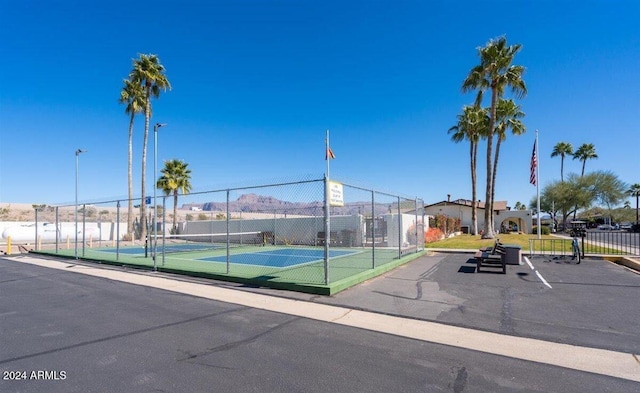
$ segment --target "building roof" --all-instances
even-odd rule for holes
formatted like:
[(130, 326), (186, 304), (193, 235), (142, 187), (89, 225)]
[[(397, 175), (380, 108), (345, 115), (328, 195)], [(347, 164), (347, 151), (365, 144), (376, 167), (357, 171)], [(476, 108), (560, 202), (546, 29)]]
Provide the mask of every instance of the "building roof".
[[(470, 207), (472, 206), (472, 201), (464, 199), (459, 199), (451, 201), (443, 201), (428, 205), (425, 205), (425, 209), (436, 206), (441, 206), (456, 205)], [(494, 211), (498, 211), (511, 210), (507, 205), (507, 201), (494, 201)], [(485, 208), (485, 202), (477, 202), (477, 208), (484, 210)]]

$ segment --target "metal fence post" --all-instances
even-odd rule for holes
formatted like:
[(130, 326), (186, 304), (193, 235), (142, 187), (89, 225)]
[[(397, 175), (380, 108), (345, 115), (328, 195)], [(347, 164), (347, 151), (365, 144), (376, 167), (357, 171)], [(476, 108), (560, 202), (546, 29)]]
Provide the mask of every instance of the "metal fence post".
[(415, 252), (417, 253), (419, 249), (418, 246), (418, 240), (419, 242), (418, 233), (419, 233), (418, 229), (418, 203), (417, 196), (414, 201), (415, 221), (414, 219), (415, 225), (415, 230), (416, 248)]
[[(162, 265), (164, 268), (165, 262), (165, 256), (166, 234), (166, 202), (167, 196), (163, 196), (163, 204), (162, 202), (163, 207), (162, 226), (161, 225), (162, 231), (162, 247), (161, 251), (162, 257)], [(177, 233), (177, 229), (176, 227), (176, 231)]]
[[(116, 256), (116, 260), (119, 260), (119, 256), (120, 236), (120, 202), (118, 199), (116, 206)], [(127, 231), (130, 232), (130, 228), (128, 228)], [(134, 235), (133, 231), (131, 232), (133, 237)]]
[(59, 239), (61, 235), (59, 220), (59, 209), (57, 205), (55, 208), (55, 215), (56, 235), (55, 245), (56, 253), (58, 253), (59, 247)]
[(324, 265), (325, 285), (328, 285), (329, 281), (329, 256), (330, 248), (329, 250), (330, 234), (330, 219), (329, 204), (328, 195), (329, 189), (328, 178), (326, 175), (324, 178), (324, 213), (325, 223), (324, 228), (325, 234), (324, 257)]
[(83, 204), (83, 223), (82, 228), (83, 232), (82, 237), (82, 256), (85, 257), (86, 231), (86, 204)]
[(34, 247), (37, 252), (38, 248), (38, 207), (36, 207), (34, 208), (35, 212), (35, 238)]
[(401, 205), (400, 207), (401, 200), (399, 196), (397, 197), (398, 205), (397, 211), (398, 213), (398, 221), (397, 219), (398, 225), (398, 258), (402, 258), (402, 226)]
[(230, 201), (229, 199), (230, 195), (230, 191), (228, 188), (226, 191), (226, 273), (229, 274), (230, 270), (230, 253), (229, 224), (229, 215), (230, 209), (229, 205)]
[(375, 191), (371, 190), (371, 222), (372, 244), (372, 269), (376, 268), (375, 267), (375, 231), (376, 227), (375, 212)]

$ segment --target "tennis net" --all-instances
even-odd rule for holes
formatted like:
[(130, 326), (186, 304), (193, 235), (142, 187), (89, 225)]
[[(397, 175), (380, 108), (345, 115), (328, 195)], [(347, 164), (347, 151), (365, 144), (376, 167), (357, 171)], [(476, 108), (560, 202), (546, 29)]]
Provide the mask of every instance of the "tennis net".
[(265, 233), (256, 231), (250, 232), (220, 233), (187, 234), (166, 235), (158, 235), (156, 239), (153, 234), (149, 236), (148, 248), (153, 249), (155, 245), (154, 242), (157, 238), (157, 252), (172, 253), (201, 251), (223, 249), (227, 247), (256, 246), (264, 245), (266, 240)]

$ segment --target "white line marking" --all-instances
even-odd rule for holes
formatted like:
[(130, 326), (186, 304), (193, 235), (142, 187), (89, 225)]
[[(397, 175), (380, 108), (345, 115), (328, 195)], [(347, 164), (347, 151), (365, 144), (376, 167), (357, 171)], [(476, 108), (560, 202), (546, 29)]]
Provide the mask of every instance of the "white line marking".
[(543, 283), (545, 285), (549, 288), (552, 289), (552, 287), (542, 276), (535, 268), (528, 258), (525, 255), (524, 259), (531, 269), (535, 271), (535, 272), (538, 277)]
[(535, 270), (534, 266), (532, 264), (529, 259), (525, 256), (524, 259), (527, 264), (528, 264), (531, 269), (531, 270)]
[(552, 289), (551, 285), (544, 279), (540, 273), (536, 270), (535, 272), (536, 274), (539, 278), (545, 285), (551, 289)]

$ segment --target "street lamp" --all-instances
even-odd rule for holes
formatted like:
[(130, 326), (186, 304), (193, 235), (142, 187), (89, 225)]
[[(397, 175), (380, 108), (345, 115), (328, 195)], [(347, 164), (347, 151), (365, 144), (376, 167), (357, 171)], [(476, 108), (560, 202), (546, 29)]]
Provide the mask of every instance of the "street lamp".
[(153, 186), (154, 192), (154, 221), (153, 223), (154, 227), (153, 234), (154, 232), (153, 250), (154, 272), (157, 268), (157, 225), (157, 185), (157, 155), (158, 130), (159, 128), (168, 125), (165, 123), (156, 123), (154, 126), (154, 182)]
[(78, 239), (78, 180), (79, 158), (79, 154), (86, 152), (86, 150), (78, 149), (75, 152), (76, 161), (75, 182), (75, 241), (74, 254), (76, 261), (78, 258), (78, 245), (77, 247)]

